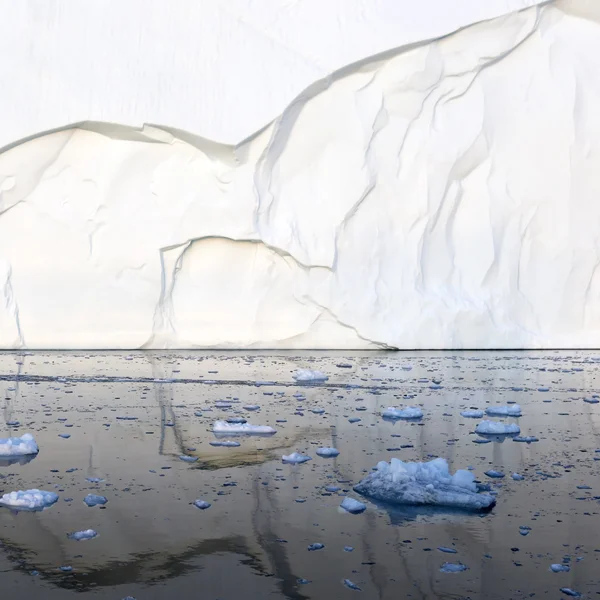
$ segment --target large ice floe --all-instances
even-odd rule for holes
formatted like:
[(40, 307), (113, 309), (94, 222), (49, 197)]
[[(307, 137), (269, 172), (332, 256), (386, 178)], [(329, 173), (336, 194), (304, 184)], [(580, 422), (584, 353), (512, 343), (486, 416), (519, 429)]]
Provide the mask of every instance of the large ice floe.
[(515, 417), (520, 417), (522, 413), (521, 412), (521, 408), (519, 404), (511, 404), (513, 405), (491, 406), (486, 408), (486, 414), (490, 416), (506, 417), (510, 416)]
[(559, 0), (467, 27), (438, 39), (394, 48), (349, 65), (310, 85), (271, 123), (235, 145), (221, 144), (166, 124), (136, 127), (78, 119), (54, 124), (55, 130), (8, 141), (0, 155), (0, 348), (524, 348), (597, 347), (600, 336), (600, 203), (598, 199), (600, 163), (600, 78), (600, 3), (587, 0)]
[(418, 407), (409, 406), (404, 408), (389, 407), (382, 412), (382, 417), (385, 419), (394, 420), (398, 419), (398, 420), (402, 419), (406, 420), (419, 419), (423, 417), (423, 411)]
[(33, 455), (38, 454), (39, 448), (32, 434), (26, 433), (19, 437), (0, 438), (0, 457), (7, 457)]
[(58, 501), (58, 496), (55, 492), (42, 491), (38, 489), (32, 489), (24, 491), (20, 490), (4, 494), (0, 499), (0, 506), (11, 508), (17, 510), (40, 511), (52, 505)]
[(393, 457), (389, 463), (384, 461), (379, 462), (375, 470), (356, 485), (353, 489), (361, 495), (390, 504), (407, 505), (421, 505), (447, 507), (478, 511), (492, 508), (497, 500), (491, 494), (478, 493), (474, 475), (467, 470), (457, 470), (454, 475), (450, 475), (448, 463), (444, 458), (437, 458), (427, 462), (405, 462)]

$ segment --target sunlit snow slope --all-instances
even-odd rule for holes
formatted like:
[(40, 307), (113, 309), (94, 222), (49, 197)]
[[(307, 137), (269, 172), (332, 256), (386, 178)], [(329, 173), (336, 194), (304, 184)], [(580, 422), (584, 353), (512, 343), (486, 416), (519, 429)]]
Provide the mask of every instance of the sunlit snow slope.
[(267, 128), (235, 147), (208, 141), (180, 130), (149, 126), (143, 129), (89, 122), (17, 144), (0, 155), (0, 344), (5, 348), (447, 348), (600, 347), (600, 99), (600, 4), (593, 0), (560, 0), (479, 24), (437, 40), (393, 50), (348, 66), (309, 87)]

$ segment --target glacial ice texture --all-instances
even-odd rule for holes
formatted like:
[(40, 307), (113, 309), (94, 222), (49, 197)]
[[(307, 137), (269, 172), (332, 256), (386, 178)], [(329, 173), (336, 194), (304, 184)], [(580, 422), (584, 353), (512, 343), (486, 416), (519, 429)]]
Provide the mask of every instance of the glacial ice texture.
[(600, 336), (600, 74), (600, 4), (586, 0), (559, 0), (467, 28), (436, 40), (390, 50), (344, 68), (306, 88), (273, 123), (235, 146), (223, 145), (174, 128), (85, 122), (7, 147), (0, 157), (0, 348), (509, 348), (598, 347)]
[(6, 493), (0, 498), (0, 506), (11, 508), (17, 510), (36, 511), (40, 511), (53, 505), (58, 501), (58, 496), (55, 492), (42, 491), (38, 489), (31, 489), (24, 491), (20, 490)]
[(378, 463), (375, 471), (367, 476), (353, 488), (357, 493), (386, 503), (404, 505), (423, 505), (458, 508), (477, 511), (492, 507), (495, 503), (494, 497), (488, 494), (478, 493), (474, 475), (467, 470), (457, 470), (454, 475), (450, 475), (448, 463), (444, 458), (437, 458), (427, 462), (406, 462), (392, 457), (390, 463), (382, 461)]

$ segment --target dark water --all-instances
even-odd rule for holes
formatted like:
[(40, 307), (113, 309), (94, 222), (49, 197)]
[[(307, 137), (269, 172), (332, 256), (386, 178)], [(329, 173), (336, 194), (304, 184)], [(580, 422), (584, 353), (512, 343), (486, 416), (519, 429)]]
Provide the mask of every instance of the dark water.
[[(40, 513), (0, 511), (0, 591), (2, 599), (87, 597), (119, 600), (129, 595), (141, 600), (188, 598), (208, 600), (352, 598), (552, 598), (566, 597), (559, 588), (570, 588), (590, 597), (600, 592), (600, 405), (582, 401), (599, 392), (599, 353), (573, 352), (519, 353), (340, 353), (214, 354), (200, 353), (62, 353), (0, 354), (1, 423), (20, 421), (21, 426), (3, 426), (2, 437), (33, 432), (41, 453), (29, 463), (0, 465), (0, 492), (36, 488), (60, 493), (59, 503)], [(353, 516), (338, 510), (343, 490), (350, 490), (378, 461), (393, 457), (422, 461), (441, 455), (454, 469), (472, 466), (476, 477), (498, 492), (497, 506), (486, 515), (386, 508), (369, 503), (365, 513)], [(461, 409), (519, 401), (521, 434), (538, 436), (539, 443), (495, 442), (483, 445), (473, 443), (476, 420), (460, 417)], [(275, 426), (276, 436), (240, 439), (240, 448), (211, 447), (213, 421), (243, 413), (254, 424)], [(425, 416), (420, 422), (385, 422), (380, 416), (382, 409), (407, 403), (422, 406)], [(295, 385), (291, 375), (298, 367), (319, 368), (331, 377), (324, 385)], [(281, 456), (297, 450), (314, 458), (299, 466), (282, 465)], [(88, 508), (82, 501), (87, 493), (105, 494), (109, 501), (105, 508)], [(94, 540), (75, 542), (66, 535), (90, 527), (99, 533)], [(335, 446), (342, 453), (335, 459), (320, 459), (314, 452), (321, 446)], [(454, 574), (439, 572), (444, 561), (464, 563), (469, 570)], [(227, 410), (214, 408), (215, 401), (239, 397), (240, 403)], [(569, 573), (550, 573), (551, 563), (570, 564)], [(492, 468), (506, 473), (505, 479), (490, 479), (483, 474)], [(213, 504), (204, 512), (191, 505), (198, 498)], [(256, 414), (241, 410), (242, 404), (261, 404)], [(180, 454), (199, 457), (195, 464), (181, 461)], [(323, 543), (323, 550), (307, 552), (308, 544)], [(360, 593), (343, 585), (346, 578), (361, 588)], [(324, 492), (329, 484), (342, 488), (338, 494)], [(456, 555), (438, 551), (439, 546), (456, 548)], [(514, 470), (526, 476), (524, 482), (511, 479)], [(519, 525), (532, 528), (527, 537), (519, 534)], [(92, 484), (88, 477), (104, 479)]]

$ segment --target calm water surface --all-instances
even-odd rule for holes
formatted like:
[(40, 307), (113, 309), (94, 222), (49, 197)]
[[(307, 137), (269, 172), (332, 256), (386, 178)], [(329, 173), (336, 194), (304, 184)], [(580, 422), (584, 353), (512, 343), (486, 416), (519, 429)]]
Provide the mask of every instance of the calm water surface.
[[(563, 598), (567, 587), (589, 598), (600, 593), (600, 404), (584, 402), (600, 392), (600, 354), (591, 352), (465, 353), (81, 353), (0, 353), (1, 437), (33, 432), (41, 453), (27, 464), (0, 464), (0, 493), (33, 488), (58, 492), (60, 501), (43, 512), (29, 513), (0, 509), (0, 585), (2, 600), (27, 598), (168, 599), (238, 600), (245, 599), (444, 598)], [(495, 510), (485, 515), (385, 508), (364, 500), (369, 508), (361, 515), (344, 514), (338, 508), (344, 494), (375, 465), (394, 456), (414, 462), (444, 456), (453, 469), (472, 467), (477, 478), (499, 493)], [(511, 402), (522, 404), (523, 416), (517, 420), (524, 435), (538, 436), (539, 443), (523, 444), (508, 440), (474, 444), (476, 420), (460, 417), (461, 409)], [(240, 448), (211, 447), (213, 421), (236, 416), (278, 429), (272, 437), (239, 438)], [(419, 422), (387, 422), (379, 415), (386, 406), (420, 405), (425, 415)], [(298, 367), (323, 370), (329, 381), (311, 386), (295, 384), (291, 376)], [(310, 455), (314, 460), (298, 466), (283, 465), (280, 457), (295, 450)], [(82, 501), (89, 492), (108, 497), (105, 508), (88, 508)], [(75, 542), (66, 534), (90, 528), (99, 532), (94, 540)], [(443, 562), (462, 562), (469, 570), (453, 574), (439, 572)], [(314, 454), (321, 445), (339, 448), (339, 458), (323, 459)], [(551, 563), (569, 564), (570, 572), (551, 573)], [(492, 468), (506, 473), (503, 479), (489, 479), (484, 473)], [(206, 511), (192, 506), (197, 498), (212, 503)], [(230, 409), (214, 407), (222, 400), (234, 400)], [(306, 551), (312, 542), (326, 545), (321, 551)], [(244, 404), (260, 404), (257, 412), (244, 411)], [(344, 579), (351, 580), (362, 592), (345, 587)], [(181, 454), (199, 458), (193, 464), (180, 459)], [(454, 548), (457, 554), (439, 552), (439, 546)], [(524, 474), (524, 481), (513, 481), (511, 472)], [(532, 528), (526, 537), (519, 533), (520, 525)], [(341, 488), (339, 492), (325, 491), (331, 484)]]

